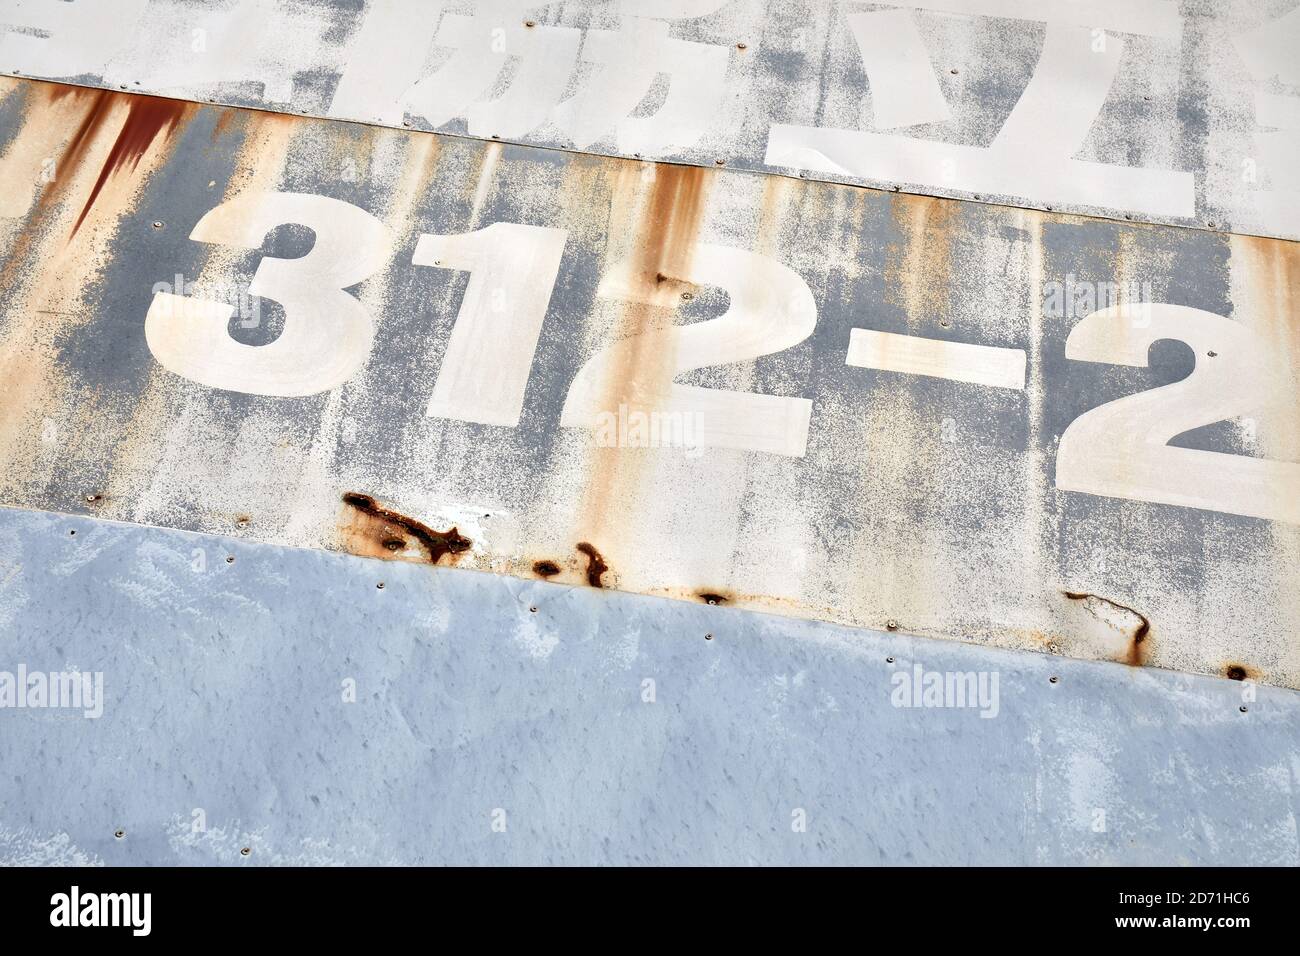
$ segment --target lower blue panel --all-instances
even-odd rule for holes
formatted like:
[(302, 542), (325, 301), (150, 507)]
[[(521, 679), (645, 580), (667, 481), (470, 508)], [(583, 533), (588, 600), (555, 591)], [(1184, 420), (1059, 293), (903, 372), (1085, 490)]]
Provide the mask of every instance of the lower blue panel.
[[(1172, 863), (1297, 864), (1300, 694), (1245, 683), (909, 638), (705, 606), (452, 570), (256, 545), (215, 537), (0, 508), (0, 862), (134, 864), (491, 863)], [(19, 670), (102, 674), (102, 717), (34, 700), (3, 699), (5, 673), (15, 694)]]

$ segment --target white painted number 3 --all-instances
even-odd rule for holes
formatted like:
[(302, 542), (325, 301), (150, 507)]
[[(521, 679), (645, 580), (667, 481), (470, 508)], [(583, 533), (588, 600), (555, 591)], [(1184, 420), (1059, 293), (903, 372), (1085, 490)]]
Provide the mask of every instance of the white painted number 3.
[(204, 215), (189, 236), (193, 240), (248, 249), (259, 249), (269, 231), (290, 222), (308, 227), (316, 234), (312, 249), (302, 258), (286, 259), (263, 257), (247, 292), (279, 302), (285, 311), (284, 329), (270, 344), (251, 346), (234, 340), (227, 329), (235, 307), (228, 303), (164, 292), (156, 292), (145, 321), (146, 341), (157, 361), (174, 373), (209, 387), (269, 396), (307, 396), (344, 384), (368, 359), (374, 337), (374, 322), (359, 302), (343, 290), (375, 274), (390, 258), (392, 245), (388, 230), (377, 218), (349, 203), (319, 195), (278, 192), (245, 194), (222, 204)]

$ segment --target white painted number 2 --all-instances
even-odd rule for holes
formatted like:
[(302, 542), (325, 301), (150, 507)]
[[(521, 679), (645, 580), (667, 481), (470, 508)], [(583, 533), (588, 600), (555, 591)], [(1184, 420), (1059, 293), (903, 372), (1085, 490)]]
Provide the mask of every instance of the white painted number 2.
[[(707, 321), (644, 333), (614, 343), (592, 357), (579, 372), (570, 388), (560, 421), (563, 426), (594, 428), (599, 415), (613, 413), (610, 396), (617, 392), (630, 411), (690, 418), (700, 446), (751, 450), (801, 457), (805, 454), (812, 404), (808, 399), (692, 386), (673, 382), (674, 376), (703, 367), (746, 361), (793, 347), (813, 333), (818, 312), (811, 292), (799, 274), (771, 258), (744, 250), (702, 243), (695, 247), (685, 281), (722, 287), (730, 296), (730, 307), (725, 314)], [(640, 275), (630, 260), (615, 265), (603, 278), (597, 295), (654, 303), (654, 278)]]
[(377, 218), (349, 203), (317, 195), (280, 192), (266, 192), (241, 195), (207, 212), (189, 235), (196, 241), (258, 250), (269, 232), (282, 224), (300, 224), (314, 231), (314, 245), (305, 256), (294, 259), (263, 257), (249, 286), (249, 294), (274, 300), (284, 306), (285, 318), (283, 332), (270, 344), (251, 346), (235, 341), (227, 331), (235, 307), (228, 303), (164, 292), (156, 293), (145, 320), (146, 341), (157, 361), (174, 373), (209, 387), (269, 396), (307, 396), (344, 384), (368, 359), (374, 336), (374, 322), (360, 303), (344, 289), (374, 275), (388, 260), (393, 250), (388, 230)]
[(1066, 342), (1067, 359), (1145, 367), (1149, 345), (1160, 339), (1177, 339), (1192, 347), (1197, 358), (1193, 373), (1184, 380), (1109, 402), (1080, 416), (1062, 433), (1057, 457), (1056, 484), (1060, 489), (1126, 499), (1157, 502), (1300, 524), (1300, 464), (1170, 446), (1168, 442), (1184, 431), (1264, 410), (1281, 395), (1294, 395), (1292, 378), (1255, 334), (1239, 323), (1199, 309), (1169, 304), (1149, 304), (1150, 322), (1139, 327), (1132, 320), (1132, 306), (1116, 306), (1090, 314), (1071, 331)]

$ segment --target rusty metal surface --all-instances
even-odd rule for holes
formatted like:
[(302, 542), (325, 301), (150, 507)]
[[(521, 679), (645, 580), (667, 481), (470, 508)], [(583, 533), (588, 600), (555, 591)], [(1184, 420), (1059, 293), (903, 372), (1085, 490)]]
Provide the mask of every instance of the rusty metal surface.
[[(992, 645), (1300, 686), (1300, 528), (1297, 524), (1300, 338), (1292, 298), (1299, 266), (1295, 243), (974, 204), (740, 172), (645, 163), (9, 79), (0, 86), (0, 249), (0, 502), (289, 545), (491, 571)], [(650, 410), (676, 416), (695, 432), (656, 448), (631, 419)], [(1142, 391), (1155, 405), (1085, 433), (1083, 414)], [(481, 246), (438, 238), (494, 228)]]
[[(578, 587), (315, 552), (86, 518), (0, 509), (0, 623), (5, 637), (0, 672), (78, 672), (102, 677), (95, 716), (47, 706), (0, 710), (0, 864), (217, 865), (439, 864), (1298, 865), (1300, 694), (1227, 680), (991, 649)], [(899, 692), (920, 668), (924, 675), (971, 675), (985, 691), (962, 707), (928, 706)]]
[(903, 0), (889, 4), (819, 0), (581, 0), (543, 5), (521, 0), (361, 2), (357, 0), (12, 0), (0, 6), (0, 71), (185, 98), (620, 155), (785, 172), (937, 195), (1292, 238), (1300, 236), (1300, 177), (1294, 161), (1300, 129), (1300, 80), (1293, 53), (1300, 44), (1300, 7), (1292, 0)]

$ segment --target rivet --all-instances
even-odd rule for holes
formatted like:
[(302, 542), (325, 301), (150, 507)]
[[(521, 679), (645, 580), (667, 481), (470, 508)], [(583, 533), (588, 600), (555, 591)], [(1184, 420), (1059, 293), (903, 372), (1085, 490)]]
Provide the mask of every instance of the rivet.
[(957, 75), (959, 70), (955, 68), (951, 68), (949, 72), (953, 75)]
[(116, 839), (123, 839), (125, 835), (125, 830), (118, 828), (120, 829), (115, 830), (114, 835)]
[(98, 493), (89, 493), (85, 495), (85, 500), (89, 503), (93, 503), (101, 500), (102, 496)]
[(1241, 713), (1247, 713), (1249, 708), (1245, 705), (1240, 705), (1239, 709)]
[(893, 656), (889, 656), (885, 659), (887, 663), (892, 664), (895, 662), (895, 658)]
[(235, 562), (235, 558), (232, 554), (232, 556), (226, 556), (226, 564), (232, 564)]
[(240, 854), (245, 857), (248, 857), (251, 853), (251, 847), (244, 847), (240, 849)]
[(720, 158), (715, 160), (715, 165), (720, 166), (725, 165), (725, 160)]
[(681, 300), (689, 301), (693, 299), (693, 294), (689, 292), (685, 292), (681, 293)]
[(889, 619), (886, 623), (886, 629), (892, 631), (897, 629), (898, 625), (897, 621), (893, 619)]
[(151, 226), (155, 229), (160, 229), (164, 227), (164, 222), (160, 220), (154, 220)]
[(538, 609), (537, 606), (530, 606), (529, 610), (533, 613), (536, 613)]
[(1049, 677), (1049, 682), (1053, 684), (1058, 683), (1059, 678), (1056, 676)]
[(743, 50), (747, 49), (747, 44), (743, 42), (737, 42), (736, 46), (738, 50)]
[(1211, 350), (1207, 352), (1207, 356), (1210, 357), (1216, 357), (1218, 353), (1212, 350)]
[(376, 584), (376, 588), (381, 590), (385, 588), (385, 583), (381, 581)]
[(705, 638), (705, 640), (712, 640), (714, 636), (710, 633), (706, 633)]
[(532, 28), (536, 25), (535, 21), (531, 20), (525, 20), (523, 25), (527, 28)]
[(410, 121), (408, 120), (404, 120), (403, 122), (403, 126), (408, 128), (412, 125)]

